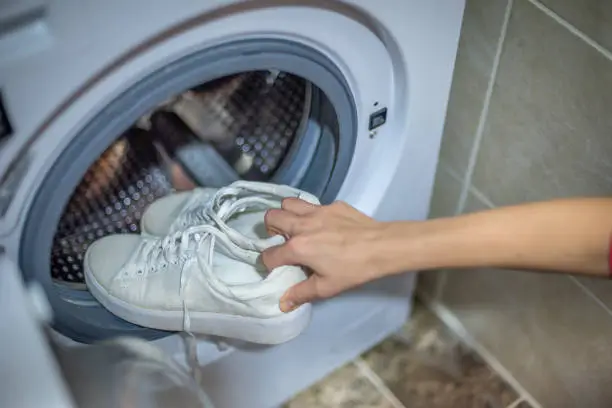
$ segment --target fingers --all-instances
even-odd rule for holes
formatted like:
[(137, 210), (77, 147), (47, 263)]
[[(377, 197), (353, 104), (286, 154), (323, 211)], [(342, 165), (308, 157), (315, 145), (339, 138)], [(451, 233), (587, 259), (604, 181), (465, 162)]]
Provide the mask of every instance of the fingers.
[(272, 209), (266, 212), (264, 219), (265, 226), (268, 231), (287, 236), (292, 236), (300, 232), (299, 228), (300, 223), (299, 216), (284, 210)]
[(319, 206), (314, 205), (299, 199), (293, 198), (289, 198), (282, 201), (282, 209), (272, 209), (267, 211), (264, 221), (267, 230), (271, 235), (276, 234), (284, 235), (287, 237), (296, 235), (305, 231), (306, 223), (300, 217), (313, 213)]
[(294, 265), (298, 263), (298, 258), (296, 255), (287, 244), (283, 244), (285, 245), (276, 246), (269, 248), (262, 252), (261, 259), (266, 268), (270, 271), (278, 267), (286, 265)]
[(309, 214), (316, 210), (316, 209), (320, 207), (300, 199), (296, 198), (287, 198), (282, 201), (282, 209), (297, 215), (304, 215)]
[(303, 304), (313, 301), (318, 298), (317, 283), (317, 277), (313, 275), (308, 279), (297, 284), (290, 288), (283, 296), (280, 301), (280, 310), (286, 313), (291, 311)]

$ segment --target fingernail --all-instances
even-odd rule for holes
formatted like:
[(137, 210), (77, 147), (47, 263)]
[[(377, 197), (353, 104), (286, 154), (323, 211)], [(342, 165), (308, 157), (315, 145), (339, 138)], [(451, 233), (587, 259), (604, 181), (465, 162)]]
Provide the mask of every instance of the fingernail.
[(280, 304), (280, 310), (286, 313), (291, 311), (295, 309), (297, 305), (293, 301), (284, 299), (286, 300), (281, 299)]

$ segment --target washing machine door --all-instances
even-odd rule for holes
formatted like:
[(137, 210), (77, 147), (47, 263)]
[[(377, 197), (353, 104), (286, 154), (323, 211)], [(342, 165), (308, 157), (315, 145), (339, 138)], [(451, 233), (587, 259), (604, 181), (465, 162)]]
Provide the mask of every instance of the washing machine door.
[(5, 254), (0, 253), (0, 328), (2, 335), (0, 342), (0, 406), (29, 408), (42, 407), (75, 408), (74, 401), (55, 358), (42, 328), (50, 316), (44, 297), (35, 287), (29, 291), (25, 288), (18, 266), (9, 260)]
[(150, 343), (144, 340), (129, 338), (120, 338), (98, 344), (84, 347), (64, 346), (58, 343), (53, 344), (54, 353), (64, 378), (70, 389), (76, 404), (80, 408), (169, 408), (174, 407), (197, 408), (215, 408), (205, 392), (190, 373)]
[[(400, 160), (397, 136), (404, 128), (403, 116), (393, 113), (405, 109), (407, 86), (404, 63), (392, 39), (372, 17), (340, 3), (312, 6), (279, 5), (272, 8), (258, 2), (188, 2), (159, 3), (147, 19), (131, 4), (88, 2), (73, 9), (63, 3), (53, 3), (37, 21), (55, 36), (42, 50), (23, 56), (18, 49), (0, 58), (3, 104), (13, 130), (0, 148), (0, 244), (18, 261), (26, 280), (41, 282), (54, 311), (54, 328), (76, 341), (90, 342), (120, 335), (131, 335), (151, 339), (169, 334), (132, 325), (108, 313), (89, 293), (83, 282), (82, 262), (85, 249), (96, 239), (112, 233), (139, 233), (139, 219), (148, 204), (161, 196), (198, 185), (219, 186), (237, 178), (290, 184), (317, 194), (325, 204), (340, 197), (371, 215), (382, 199), (396, 163)], [(108, 27), (123, 26), (122, 37), (106, 36)]]
[(110, 407), (119, 408), (162, 408), (179, 406), (193, 408), (214, 408), (206, 394), (186, 370), (148, 342), (137, 339), (119, 339), (91, 346), (80, 347), (70, 346), (55, 341), (46, 328), (48, 321), (52, 316), (44, 294), (36, 284), (26, 289), (16, 265), (8, 260), (4, 255), (0, 255), (0, 325), (3, 335), (0, 359), (3, 374), (0, 383), (0, 406), (25, 408), (46, 407), (69, 408), (77, 407), (84, 408)]

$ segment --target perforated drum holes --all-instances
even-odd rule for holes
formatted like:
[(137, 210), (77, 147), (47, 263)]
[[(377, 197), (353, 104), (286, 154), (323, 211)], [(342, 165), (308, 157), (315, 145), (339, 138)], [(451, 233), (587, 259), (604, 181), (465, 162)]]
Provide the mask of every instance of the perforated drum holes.
[(168, 179), (158, 166), (158, 156), (146, 132), (132, 129), (105, 151), (102, 155), (90, 168), (73, 194), (58, 225), (54, 239), (51, 257), (51, 274), (54, 279), (73, 284), (80, 284), (84, 282), (82, 263), (85, 251), (92, 242), (106, 235), (118, 233), (138, 233), (141, 215), (147, 205), (172, 191), (172, 187)]
[[(104, 236), (117, 233), (140, 233), (139, 224), (144, 209), (155, 200), (172, 192), (177, 188), (156, 145), (161, 145), (176, 163), (178, 158), (175, 153), (191, 143), (212, 143), (223, 157), (243, 179), (268, 181), (283, 160), (307, 116), (306, 97), (308, 85), (304, 79), (281, 72), (269, 74), (266, 70), (241, 74), (203, 85), (189, 92), (189, 98), (198, 98), (198, 105), (203, 108), (208, 125), (199, 131), (175, 132), (176, 128), (160, 127), (156, 120), (167, 118), (168, 112), (161, 116), (150, 115), (152, 131), (134, 127), (111, 145), (89, 169), (72, 195), (57, 226), (51, 253), (51, 272), (53, 280), (78, 288), (85, 289), (82, 264), (85, 251), (92, 242)], [(223, 129), (229, 142), (222, 146), (217, 144), (221, 140), (202, 141), (207, 129)], [(191, 120), (183, 126), (207, 125), (203, 120)], [(158, 109), (172, 111), (172, 102), (166, 102)]]
[(0, 90), (0, 141), (12, 135), (13, 131), (13, 128), (9, 119), (7, 111), (4, 104), (4, 99), (2, 94), (2, 90)]
[(245, 74), (246, 78), (233, 92), (224, 111), (225, 116), (218, 119), (227, 123), (229, 133), (235, 136), (234, 142), (241, 152), (239, 159), (230, 163), (245, 180), (263, 181), (270, 178), (281, 163), (300, 127), (305, 106), (305, 99), (307, 83), (302, 78), (284, 73), (253, 72)]

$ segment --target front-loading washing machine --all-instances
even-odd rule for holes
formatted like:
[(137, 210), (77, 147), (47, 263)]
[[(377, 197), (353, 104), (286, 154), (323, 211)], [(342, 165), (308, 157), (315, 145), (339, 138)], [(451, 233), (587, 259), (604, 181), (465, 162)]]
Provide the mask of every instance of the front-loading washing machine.
[[(423, 219), (427, 216), (464, 6), (464, 1), (282, 1), (278, 0), (78, 1), (22, 0), (0, 4), (0, 254), (12, 262), (26, 282), (36, 281), (43, 287), (53, 312), (53, 331), (68, 344), (86, 344), (119, 336), (133, 336), (150, 340), (178, 359), (186, 359), (179, 335), (131, 325), (107, 312), (89, 293), (84, 283), (81, 261), (89, 243), (105, 235), (120, 232), (138, 233), (138, 221), (147, 205), (166, 194), (198, 185), (221, 185), (237, 178), (290, 184), (318, 195), (324, 204), (341, 199), (379, 220)], [(219, 407), (273, 407), (398, 329), (409, 314), (413, 277), (409, 274), (383, 280), (316, 305), (310, 327), (297, 339), (276, 347), (222, 346), (202, 339), (196, 348), (206, 390)]]

